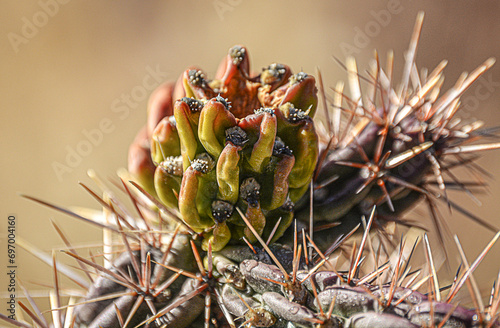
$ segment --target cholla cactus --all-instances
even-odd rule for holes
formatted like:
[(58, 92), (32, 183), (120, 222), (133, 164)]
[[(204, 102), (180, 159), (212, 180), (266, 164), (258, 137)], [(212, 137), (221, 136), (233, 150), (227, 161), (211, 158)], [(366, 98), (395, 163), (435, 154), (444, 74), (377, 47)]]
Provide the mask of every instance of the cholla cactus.
[[(312, 119), (317, 105), (315, 78), (302, 72), (294, 75), (286, 65), (273, 63), (256, 76), (250, 76), (248, 51), (242, 46), (233, 46), (223, 62), (215, 80), (207, 81), (204, 73), (197, 69), (189, 69), (184, 72), (175, 89), (170, 85), (164, 85), (153, 95), (148, 116), (148, 132), (145, 137), (150, 141), (151, 162), (147, 157), (148, 149), (139, 147), (136, 142), (131, 148), (129, 168), (136, 178), (149, 193), (156, 196), (165, 206), (178, 209), (182, 219), (194, 232), (203, 234), (203, 248), (207, 250), (208, 240), (215, 250), (222, 249), (230, 240), (237, 241), (244, 237), (251, 242), (256, 241), (234, 207), (240, 208), (261, 236), (275, 240), (280, 237), (292, 222), (294, 205), (307, 190), (318, 158), (318, 142)], [(143, 152), (143, 162), (137, 162), (136, 151)], [(172, 104), (172, 94), (180, 97)]]
[[(379, 264), (372, 270), (362, 263), (364, 248), (372, 248), (369, 232), (374, 216), (372, 212), (359, 249), (353, 249), (349, 270), (339, 272), (305, 233), (302, 237), (315, 247), (317, 259), (303, 253), (296, 231), (293, 246), (261, 243), (263, 247), (227, 246), (219, 252), (212, 252), (210, 245), (203, 261), (195, 242), (177, 232), (164, 234), (165, 245), (148, 246), (156, 241), (157, 227), (151, 226), (139, 250), (129, 249), (116, 258), (110, 270), (71, 252), (66, 252), (78, 260), (87, 272), (91, 266), (101, 274), (91, 286), (85, 299), (78, 302), (71, 300), (65, 312), (66, 306), (55, 306), (53, 313), (55, 326), (99, 328), (144, 327), (158, 328), (175, 327), (264, 327), (283, 328), (306, 327), (322, 328), (345, 327), (379, 327), (383, 328), (454, 327), (474, 328), (499, 327), (500, 285), (494, 285), (489, 305), (470, 310), (453, 302), (457, 293), (465, 283), (469, 284), (471, 275), (499, 236), (499, 232), (470, 266), (463, 256), (464, 270), (458, 274), (446, 295), (439, 288), (428, 240), (424, 244), (430, 269), (411, 269), (408, 262), (417, 244), (402, 245), (392, 255), (368, 250), (369, 256), (377, 257)], [(40, 327), (49, 327), (42, 318), (28, 313)], [(54, 304), (61, 304), (57, 278), (55, 284)], [(21, 327), (31, 327), (25, 323), (2, 318)], [(426, 295), (416, 290), (425, 285), (430, 286)], [(124, 237), (125, 245), (133, 238)]]
[[(392, 71), (394, 63), (393, 53), (388, 54), (386, 69), (382, 68), (377, 54), (366, 76), (359, 74), (354, 58), (348, 58), (346, 64), (350, 89), (350, 97), (343, 93), (344, 84), (340, 82), (334, 89), (332, 113), (326, 112), (326, 117), (333, 116), (320, 131), (320, 156), (314, 179), (314, 221), (317, 226), (341, 220), (345, 227), (353, 226), (359, 222), (354, 218), (368, 215), (373, 207), (377, 205), (377, 221), (381, 223), (394, 221), (410, 226), (414, 224), (402, 221), (402, 214), (423, 198), (427, 204), (434, 222), (434, 227), (443, 242), (436, 212), (436, 201), (443, 201), (451, 208), (463, 213), (495, 233), (496, 227), (470, 214), (448, 197), (446, 184), (451, 185), (469, 194), (469, 189), (456, 178), (451, 169), (458, 166), (467, 166), (472, 157), (468, 157), (471, 153), (500, 148), (500, 143), (473, 144), (482, 140), (495, 130), (481, 129), (484, 122), (476, 121), (465, 125), (456, 115), (461, 107), (460, 98), (470, 85), (495, 63), (495, 58), (490, 58), (470, 73), (464, 73), (450, 90), (441, 95), (441, 89), (444, 79), (443, 71), (448, 61), (444, 60), (429, 73), (424, 69), (420, 74), (415, 64), (417, 46), (423, 21), (423, 12), (418, 17), (406, 57), (401, 84), (393, 87)], [(308, 219), (310, 213), (306, 211), (299, 211), (296, 217)], [(368, 83), (368, 91), (363, 93), (360, 82), (361, 78)], [(448, 175), (451, 181), (445, 181), (444, 175)]]
[[(444, 156), (498, 148), (499, 144), (469, 144), (489, 132), (479, 130), (479, 124), (462, 125), (452, 119), (459, 106), (459, 98), (471, 83), (494, 63), (491, 58), (469, 75), (462, 77), (450, 91), (439, 97), (444, 65), (440, 64), (429, 76), (419, 76), (413, 62), (423, 16), (419, 15), (407, 57), (401, 87), (397, 91), (393, 88), (391, 74), (381, 69), (377, 61), (367, 80), (371, 88), (366, 99), (362, 97), (355, 61), (349, 58), (347, 67), (352, 96), (344, 96), (341, 83), (335, 88), (333, 118), (326, 127), (315, 127), (311, 118), (317, 106), (315, 79), (303, 73), (293, 75), (285, 65), (272, 64), (259, 75), (250, 77), (247, 49), (239, 46), (232, 47), (213, 81), (207, 81), (200, 70), (191, 68), (186, 71), (175, 87), (171, 84), (162, 85), (151, 97), (147, 125), (132, 144), (129, 154), (129, 170), (139, 183), (131, 182), (141, 193), (136, 193), (123, 181), (123, 189), (131, 198), (140, 218), (136, 217), (104, 186), (104, 199), (88, 189), (105, 207), (105, 221), (100, 214), (93, 218), (100, 226), (119, 235), (125, 248), (108, 268), (81, 257), (69, 246), (68, 254), (76, 259), (86, 273), (91, 266), (100, 276), (93, 280), (84, 300), (70, 304), (63, 319), (61, 313), (58, 280), (55, 280), (54, 325), (69, 327), (316, 327), (499, 327), (500, 280), (494, 287), (487, 307), (474, 292), (478, 309), (470, 310), (453, 303), (459, 289), (469, 281), (474, 270), (500, 236), (500, 231), (472, 264), (468, 263), (457, 239), (463, 267), (446, 296), (440, 289), (428, 240), (423, 238), (428, 269), (410, 270), (408, 263), (417, 243), (403, 242), (393, 254), (370, 237), (371, 226), (382, 229), (384, 220), (402, 222), (400, 215), (423, 196), (434, 212), (434, 199), (444, 199), (449, 205), (461, 209), (447, 197), (442, 170), (468, 162), (460, 156), (457, 162), (446, 162)], [(346, 271), (330, 256), (361, 226), (354, 227), (361, 217), (368, 217), (359, 247), (354, 244)], [(294, 216), (309, 221), (310, 229), (298, 221), (289, 234), (275, 243), (291, 223)], [(333, 230), (313, 235), (314, 228), (329, 229), (332, 221), (340, 221), (343, 234)], [(37, 326), (49, 327), (43, 318), (28, 312)], [(77, 213), (34, 199), (43, 204), (81, 218)], [(348, 115), (347, 124), (341, 129), (341, 115)], [(422, 286), (429, 286), (427, 295), (416, 291)], [(175, 231), (166, 230), (170, 222), (177, 226)], [(467, 188), (457, 180), (454, 185), (463, 190)], [(17, 326), (31, 327), (21, 322), (10, 320)], [(313, 216), (308, 216), (310, 208), (304, 204), (312, 204)], [(480, 222), (492, 230), (497, 230), (486, 222)], [(440, 188), (432, 192), (432, 182)], [(382, 101), (376, 101), (378, 90)]]

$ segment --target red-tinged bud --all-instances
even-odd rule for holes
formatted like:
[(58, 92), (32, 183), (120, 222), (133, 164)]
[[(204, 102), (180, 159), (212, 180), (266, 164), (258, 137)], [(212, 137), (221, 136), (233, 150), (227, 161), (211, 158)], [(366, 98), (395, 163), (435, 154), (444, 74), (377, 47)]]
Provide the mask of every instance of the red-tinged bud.
[(129, 148), (128, 155), (128, 170), (139, 184), (151, 195), (156, 197), (156, 192), (154, 186), (154, 178), (155, 166), (151, 158), (150, 151), (148, 144), (147, 131), (145, 126), (139, 133), (134, 141)]
[(230, 81), (234, 79), (236, 74), (242, 75), (240, 76), (245, 79), (249, 77), (249, 71), (250, 67), (247, 49), (245, 47), (238, 45), (232, 47), (229, 51), (225, 61), (226, 65), (224, 75), (221, 79), (224, 87), (227, 87)]
[(183, 84), (186, 96), (187, 97), (198, 99), (208, 99), (212, 98), (216, 95), (209, 85), (205, 75), (202, 70), (193, 69), (189, 69), (184, 72), (183, 79)]
[[(186, 92), (184, 88), (184, 74), (181, 74), (177, 80), (173, 91), (173, 101), (186, 97)], [(198, 68), (194, 66), (191, 66), (188, 68), (189, 70), (194, 69), (198, 70), (200, 68)]]
[[(277, 123), (275, 115), (270, 114), (268, 111), (263, 111), (250, 116), (241, 121), (239, 125), (244, 131), (247, 127), (249, 136), (255, 135), (254, 131), (258, 128), (258, 136), (255, 142), (250, 157), (246, 160), (250, 169), (256, 172), (262, 172), (264, 168), (268, 163), (272, 155), (274, 142), (276, 137), (277, 129)], [(251, 140), (256, 137), (250, 137)]]
[(288, 82), (289, 79), (292, 74), (291, 69), (286, 65), (274, 63), (263, 69), (260, 75), (260, 80), (262, 85), (269, 86), (268, 92), (272, 92), (283, 85)]
[(147, 127), (148, 137), (151, 137), (152, 133), (159, 122), (165, 117), (173, 115), (173, 99), (174, 83), (168, 82), (161, 85), (156, 89), (153, 92), (149, 98), (148, 102), (147, 117)]
[(290, 77), (289, 83), (277, 89), (273, 94), (274, 98), (272, 102), (272, 106), (279, 106), (288, 102), (293, 104), (295, 108), (299, 108), (308, 113), (309, 117), (314, 117), (318, 102), (317, 95), (317, 88), (315, 84), (315, 80), (313, 76), (300, 72)]

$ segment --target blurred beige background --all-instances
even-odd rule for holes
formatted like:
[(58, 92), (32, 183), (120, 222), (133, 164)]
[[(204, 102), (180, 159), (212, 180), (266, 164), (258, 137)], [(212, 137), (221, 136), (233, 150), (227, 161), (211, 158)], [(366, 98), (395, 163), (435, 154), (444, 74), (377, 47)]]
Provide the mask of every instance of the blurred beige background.
[[(238, 0), (174, 1), (96, 1), (43, 0), (39, 1), (3, 1), (0, 5), (0, 65), (1, 197), (0, 292), (4, 293), (7, 283), (3, 269), (6, 264), (6, 217), (13, 213), (17, 218), (17, 235), (46, 250), (63, 245), (48, 220), (56, 220), (76, 244), (98, 242), (101, 237), (99, 230), (21, 198), (18, 193), (28, 194), (66, 206), (75, 205), (98, 208), (97, 204), (77, 185), (78, 181), (90, 181), (86, 174), (87, 169), (93, 168), (103, 176), (113, 176), (116, 169), (126, 165), (127, 149), (136, 132), (145, 122), (146, 95), (140, 92), (145, 77), (156, 71), (159, 78), (174, 79), (189, 65), (198, 64), (212, 77), (219, 61), (233, 44), (247, 45), (255, 71), (275, 60), (290, 65), (295, 72), (301, 70), (314, 74), (317, 66), (321, 67), (326, 86), (333, 86), (338, 79), (345, 79), (345, 74), (331, 57), (345, 58), (347, 48), (355, 52), (361, 70), (366, 68), (373, 48), (377, 48), (383, 59), (388, 49), (395, 50), (395, 76), (400, 77), (403, 51), (407, 48), (417, 12), (423, 9), (426, 13), (417, 60), (419, 67), (434, 68), (443, 57), (449, 59), (446, 75), (445, 90), (452, 85), (463, 70), (471, 71), (490, 56), (500, 57), (500, 2), (455, 0), (439, 1), (260, 1)], [(488, 126), (500, 125), (500, 66), (496, 65), (485, 75), (489, 88), (478, 97), (475, 84), (463, 99), (469, 96), (467, 109), (463, 114), (467, 120), (485, 120)], [(481, 196), (482, 206), (478, 207), (468, 198), (451, 191), (451, 196), (479, 216), (500, 227), (500, 186), (499, 151), (485, 154), (479, 163), (498, 178), (490, 184), (489, 195)], [(452, 217), (443, 209), (442, 214), (461, 238), (470, 260), (474, 259), (493, 234), (457, 213)], [(18, 276), (34, 290), (43, 289), (27, 282), (51, 281), (50, 268), (19, 248), (16, 259)], [(489, 287), (499, 268), (500, 247), (496, 246), (476, 275)], [(112, 126), (90, 149), (80, 148), (80, 158), (69, 163), (66, 157), (87, 139), (86, 135), (104, 123)], [(58, 164), (69, 166), (69, 171), (56, 173), (53, 166)], [(118, 106), (125, 106), (127, 113), (115, 111)], [(2, 302), (0, 312), (6, 313)], [(131, 99), (127, 105), (123, 96)]]

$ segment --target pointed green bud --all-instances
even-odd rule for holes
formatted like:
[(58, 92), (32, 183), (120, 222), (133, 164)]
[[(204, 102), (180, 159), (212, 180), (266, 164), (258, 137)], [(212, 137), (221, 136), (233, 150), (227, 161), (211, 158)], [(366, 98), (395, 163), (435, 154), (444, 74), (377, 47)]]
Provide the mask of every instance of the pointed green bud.
[(169, 157), (158, 165), (155, 172), (155, 189), (158, 195), (158, 198), (168, 207), (178, 207), (178, 198), (182, 176), (183, 175), (182, 168), (182, 159), (179, 155), (178, 157)]
[(261, 173), (266, 165), (269, 163), (270, 158), (272, 155), (273, 147), (277, 131), (277, 123), (275, 115), (271, 114), (267, 111), (261, 111), (257, 113), (246, 117), (240, 121), (239, 126), (249, 134), (249, 136), (254, 136), (257, 132), (257, 139), (255, 142), (250, 156), (247, 160), (248, 165), (252, 171)]
[(231, 232), (226, 222), (222, 222), (215, 225), (214, 229), (209, 232), (204, 234), (204, 238), (202, 242), (202, 249), (207, 251), (210, 242), (212, 246), (212, 251), (217, 252), (224, 248), (231, 239)]
[(205, 149), (214, 159), (218, 158), (224, 147), (225, 139), (225, 132), (228, 128), (236, 126), (237, 122), (233, 114), (228, 110), (230, 106), (224, 98), (217, 96), (219, 97), (214, 98), (207, 102), (201, 111), (198, 128), (198, 135), (201, 143)]
[(290, 188), (299, 188), (310, 182), (316, 165), (319, 152), (318, 140), (312, 119), (304, 112), (296, 108), (292, 103), (286, 103), (279, 108), (276, 112), (278, 127), (278, 133), (282, 138), (284, 143), (289, 146), (295, 158), (296, 163), (290, 175), (289, 184)]
[(295, 160), (294, 156), (286, 155), (282, 155), (279, 157), (273, 157), (269, 167), (273, 171), (266, 173), (266, 177), (263, 182), (262, 195), (262, 199), (261, 203), (263, 208), (266, 210), (272, 210), (281, 206), (287, 198), (289, 185), (289, 177), (295, 164)]
[(199, 196), (204, 197), (207, 191), (202, 182), (204, 182), (202, 177), (212, 171), (214, 166), (213, 160), (210, 160), (208, 156), (204, 156), (203, 158), (198, 158), (194, 160), (191, 166), (184, 172), (180, 189), (178, 202), (179, 210), (184, 221), (187, 224), (194, 230), (198, 232), (201, 232), (213, 225), (213, 220), (202, 212), (200, 216), (199, 208), (203, 209), (207, 206), (203, 203), (204, 198), (200, 199)]
[(179, 156), (181, 153), (179, 136), (177, 130), (174, 116), (165, 117), (165, 118), (161, 120), (153, 132), (151, 139), (151, 154), (153, 162), (158, 163), (164, 161), (167, 157), (174, 156)]
[(239, 163), (240, 157), (239, 152), (242, 148), (234, 145), (230, 142), (228, 142), (221, 154), (217, 163), (217, 181), (219, 188), (219, 198), (231, 203), (235, 204), (238, 198), (239, 190), (239, 171), (240, 173)]
[(194, 159), (198, 153), (202, 152), (203, 148), (198, 137), (198, 125), (199, 117), (202, 106), (201, 101), (186, 97), (176, 101), (174, 108), (174, 114), (177, 130), (179, 135), (181, 151), (183, 158), (183, 168), (186, 169), (190, 166), (190, 161)]

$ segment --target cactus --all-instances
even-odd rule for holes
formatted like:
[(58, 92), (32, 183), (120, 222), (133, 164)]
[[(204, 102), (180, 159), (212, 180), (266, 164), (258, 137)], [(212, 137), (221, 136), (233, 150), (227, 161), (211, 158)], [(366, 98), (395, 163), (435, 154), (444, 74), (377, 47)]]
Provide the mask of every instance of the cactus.
[[(460, 211), (464, 210), (448, 198), (442, 171), (469, 163), (461, 154), (499, 148), (500, 143), (470, 144), (491, 132), (478, 124), (462, 125), (453, 120), (461, 94), (494, 62), (491, 58), (466, 77), (461, 78), (451, 90), (439, 97), (444, 64), (440, 64), (429, 76), (420, 78), (414, 67), (414, 57), (423, 15), (419, 15), (405, 65), (401, 87), (396, 91), (390, 79), (378, 63), (366, 78), (371, 89), (363, 99), (354, 59), (346, 60), (352, 96), (344, 95), (341, 83), (335, 89), (332, 113), (325, 127), (312, 122), (318, 103), (314, 78), (304, 73), (293, 74), (285, 64), (271, 64), (255, 77), (250, 74), (248, 50), (241, 46), (232, 47), (211, 82), (200, 69), (187, 69), (176, 84), (166, 83), (154, 92), (149, 103), (147, 123), (129, 149), (129, 172), (122, 175), (121, 188), (129, 197), (138, 214), (134, 214), (93, 174), (105, 194), (102, 198), (88, 187), (84, 186), (104, 207), (104, 211), (88, 220), (79, 214), (31, 197), (27, 198), (96, 224), (120, 237), (124, 247), (111, 263), (100, 265), (79, 255), (58, 229), (69, 250), (64, 252), (77, 260), (84, 272), (94, 270), (100, 275), (92, 280), (84, 298), (60, 308), (57, 261), (52, 263), (56, 273), (53, 316), (56, 327), (186, 327), (499, 327), (500, 282), (494, 285), (489, 305), (485, 308), (474, 291), (477, 308), (470, 310), (453, 301), (464, 284), (474, 290), (473, 272), (500, 235), (496, 235), (473, 263), (469, 264), (456, 238), (463, 266), (446, 295), (439, 285), (431, 249), (426, 234), (423, 239), (427, 268), (410, 269), (409, 263), (418, 241), (410, 242), (411, 232), (392, 253), (384, 243), (384, 222), (393, 221), (406, 224), (400, 216), (424, 197), (435, 217), (435, 201), (441, 200)], [(337, 253), (357, 230), (364, 230), (359, 243), (352, 244), (347, 267), (341, 267)], [(39, 312), (26, 311), (38, 327), (50, 327)], [(32, 326), (0, 315), (2, 319), (21, 327)], [(454, 187), (467, 191), (467, 186), (452, 176)], [(65, 269), (64, 274), (79, 282), (78, 274)], [(472, 218), (495, 232), (495, 227), (469, 214)], [(377, 239), (369, 233), (374, 228), (382, 232)], [(445, 161), (450, 154), (459, 156), (456, 162)], [(416, 291), (422, 286), (428, 286), (426, 294)], [(341, 116), (347, 116), (347, 123), (341, 126)], [(438, 192), (429, 187), (438, 185)]]

